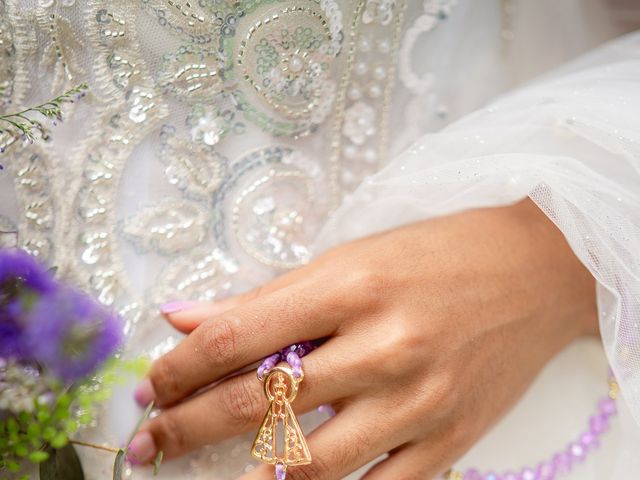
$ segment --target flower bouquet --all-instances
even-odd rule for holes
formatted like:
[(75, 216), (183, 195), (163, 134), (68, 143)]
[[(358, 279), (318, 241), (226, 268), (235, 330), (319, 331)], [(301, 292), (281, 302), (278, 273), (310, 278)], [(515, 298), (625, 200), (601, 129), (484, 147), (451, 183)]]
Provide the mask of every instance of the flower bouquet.
[(82, 466), (74, 447), (79, 445), (110, 451), (115, 455), (114, 478), (120, 478), (126, 463), (126, 450), (74, 441), (72, 437), (78, 430), (90, 424), (98, 404), (108, 399), (113, 385), (132, 372), (140, 375), (146, 366), (146, 361), (125, 362), (115, 358), (123, 339), (121, 318), (84, 293), (58, 281), (53, 270), (49, 270), (24, 251), (17, 249), (0, 249), (0, 479), (34, 478), (29, 472), (39, 471), (40, 479), (84, 479)]

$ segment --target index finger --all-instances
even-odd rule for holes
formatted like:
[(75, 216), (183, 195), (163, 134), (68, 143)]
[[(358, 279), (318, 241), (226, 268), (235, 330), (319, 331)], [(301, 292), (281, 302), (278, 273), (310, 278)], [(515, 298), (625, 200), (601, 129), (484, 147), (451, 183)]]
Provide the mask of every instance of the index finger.
[(215, 317), (208, 318), (172, 351), (163, 356), (153, 364), (148, 379), (140, 386), (137, 396), (141, 403), (155, 402), (160, 407), (175, 403), (200, 389), (293, 343), (316, 339), (331, 335), (349, 309), (348, 302), (338, 308), (335, 300), (328, 289), (321, 289), (309, 282), (304, 282), (268, 294)]

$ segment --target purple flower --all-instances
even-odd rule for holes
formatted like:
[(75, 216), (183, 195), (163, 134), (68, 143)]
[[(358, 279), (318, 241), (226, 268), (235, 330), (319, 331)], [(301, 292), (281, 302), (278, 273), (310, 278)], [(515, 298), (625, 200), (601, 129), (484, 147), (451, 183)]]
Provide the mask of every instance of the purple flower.
[(122, 327), (119, 317), (95, 301), (84, 293), (67, 288), (60, 288), (57, 292), (44, 296), (37, 302), (29, 313), (24, 332), (23, 343), (31, 358), (40, 363), (44, 369), (68, 383), (84, 378), (95, 372), (118, 348), (122, 340)]
[(18, 249), (0, 249), (0, 306), (4, 304), (3, 300), (20, 288), (25, 288), (35, 293), (44, 294), (55, 290), (57, 285), (52, 275), (43, 264), (42, 264), (34, 257), (22, 250)]
[(12, 317), (1, 311), (0, 312), (0, 358), (17, 358), (22, 356), (21, 347), (21, 337), (22, 329), (20, 324)]
[(24, 327), (23, 322), (25, 313), (41, 295), (54, 292), (57, 286), (52, 276), (43, 265), (30, 255), (20, 249), (0, 249), (0, 358), (22, 358), (25, 353), (22, 349), (20, 338)]

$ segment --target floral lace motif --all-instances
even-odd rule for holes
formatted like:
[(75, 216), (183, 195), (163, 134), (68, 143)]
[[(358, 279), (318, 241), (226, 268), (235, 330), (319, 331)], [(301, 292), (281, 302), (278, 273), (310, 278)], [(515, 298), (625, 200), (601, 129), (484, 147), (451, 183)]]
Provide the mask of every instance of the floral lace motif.
[(417, 18), (413, 22), (409, 27), (404, 37), (400, 51), (399, 66), (399, 75), (405, 87), (414, 94), (423, 94), (434, 86), (435, 79), (434, 75), (430, 72), (421, 75), (415, 72), (412, 63), (412, 52), (420, 36), (433, 30), (444, 20), (448, 18), (457, 4), (459, 0), (424, 0), (423, 9), (423, 13)]

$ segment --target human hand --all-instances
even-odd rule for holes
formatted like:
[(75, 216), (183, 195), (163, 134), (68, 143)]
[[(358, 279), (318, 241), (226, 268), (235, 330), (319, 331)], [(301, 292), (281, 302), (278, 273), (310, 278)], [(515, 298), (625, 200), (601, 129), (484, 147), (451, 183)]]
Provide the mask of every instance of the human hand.
[[(321, 404), (331, 404), (338, 414), (307, 436), (314, 463), (287, 470), (289, 480), (338, 480), (383, 454), (391, 455), (366, 473), (365, 480), (426, 479), (442, 473), (469, 449), (518, 399), (542, 367), (558, 351), (578, 336), (596, 333), (595, 282), (570, 249), (561, 233), (529, 199), (509, 207), (478, 210), (418, 223), (336, 247), (300, 269), (293, 271), (254, 291), (215, 303), (173, 304), (165, 314), (174, 327), (190, 334), (177, 348), (155, 362), (147, 380), (138, 388), (137, 397), (142, 404), (154, 400), (163, 413), (146, 423), (130, 447), (141, 460), (151, 460), (159, 449), (170, 458), (258, 427), (268, 405), (254, 372), (225, 377), (288, 345), (306, 340), (328, 338), (324, 344), (303, 359), (305, 378), (293, 407), (296, 412), (310, 411)], [(273, 479), (273, 467), (264, 465), (245, 475), (244, 480)], [(191, 394), (215, 382), (220, 383), (196, 395)]]

